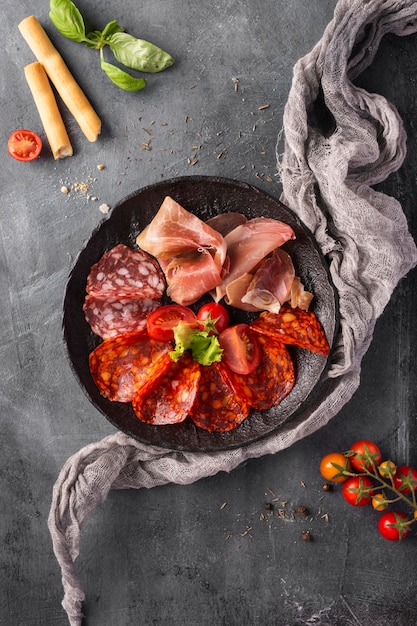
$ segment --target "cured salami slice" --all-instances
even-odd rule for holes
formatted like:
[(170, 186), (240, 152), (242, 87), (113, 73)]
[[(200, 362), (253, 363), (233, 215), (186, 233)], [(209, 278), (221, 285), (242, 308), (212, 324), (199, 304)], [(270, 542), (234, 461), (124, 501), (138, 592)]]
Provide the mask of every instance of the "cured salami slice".
[(190, 412), (190, 417), (197, 426), (210, 432), (225, 432), (234, 429), (242, 423), (249, 414), (250, 407), (246, 397), (237, 394), (230, 376), (230, 371), (221, 363), (214, 362), (211, 366), (201, 366), (201, 375), (195, 400)]
[(87, 294), (83, 308), (86, 319), (94, 333), (104, 339), (115, 337), (119, 335), (146, 330), (146, 319), (149, 314), (161, 305), (161, 300), (131, 298), (100, 297), (93, 294)]
[(139, 392), (134, 398), (132, 404), (134, 411), (139, 419), (149, 424), (159, 425), (180, 423), (185, 420), (194, 402), (200, 378), (200, 365), (192, 359), (186, 352), (177, 362), (171, 361), (171, 366), (148, 387), (145, 393)]
[(165, 283), (162, 271), (156, 260), (143, 250), (134, 250), (122, 244), (118, 244), (109, 251), (105, 253), (97, 263), (93, 265), (88, 276), (86, 289), (89, 294), (93, 294), (100, 297), (139, 298), (160, 299), (165, 289)]
[(248, 375), (232, 374), (240, 394), (246, 396), (251, 407), (257, 410), (263, 411), (279, 404), (291, 391), (295, 383), (295, 377), (294, 366), (290, 355), (284, 344), (262, 335), (258, 335), (259, 341), (261, 345), (263, 355), (260, 363), (256, 369)]
[(145, 333), (131, 333), (103, 341), (90, 355), (89, 360), (90, 370), (94, 381), (103, 396), (112, 401), (131, 402), (140, 389), (145, 390), (159, 376), (164, 373), (172, 361), (169, 355), (171, 345), (152, 340)]
[(316, 315), (311, 311), (304, 311), (298, 308), (282, 307), (278, 314), (267, 312), (263, 312), (251, 325), (252, 329), (259, 333), (272, 338), (285, 344), (292, 344), (323, 356), (329, 355), (330, 348), (322, 326)]

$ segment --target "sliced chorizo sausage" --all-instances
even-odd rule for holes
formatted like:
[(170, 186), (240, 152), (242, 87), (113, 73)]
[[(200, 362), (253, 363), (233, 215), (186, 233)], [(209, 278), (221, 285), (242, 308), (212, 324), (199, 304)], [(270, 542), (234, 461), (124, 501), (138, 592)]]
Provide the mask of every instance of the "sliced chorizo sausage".
[(135, 413), (140, 420), (149, 424), (160, 425), (180, 423), (185, 420), (193, 404), (197, 392), (201, 366), (191, 358), (190, 354), (186, 353), (176, 362), (172, 361), (168, 369), (160, 376), (155, 379), (152, 385), (148, 387), (144, 393), (139, 391), (133, 399), (132, 404)]
[(197, 426), (210, 432), (225, 432), (236, 428), (246, 419), (250, 411), (250, 407), (247, 398), (237, 394), (230, 376), (230, 371), (221, 363), (214, 363), (209, 366), (202, 366), (198, 390), (189, 416)]
[(294, 366), (290, 355), (284, 344), (262, 335), (258, 336), (262, 351), (262, 356), (261, 361), (257, 368), (251, 373), (247, 375), (236, 374), (232, 373), (239, 395), (245, 395), (249, 403), (252, 408), (262, 411), (278, 405), (293, 389), (295, 382), (295, 377)]
[(308, 350), (324, 356), (329, 354), (330, 348), (323, 327), (314, 312), (310, 311), (305, 311), (298, 308), (282, 307), (278, 313), (263, 312), (259, 316), (251, 325), (252, 329), (263, 335), (270, 337), (284, 344), (291, 344)]
[(103, 396), (112, 401), (131, 402), (140, 389), (145, 389), (149, 385), (169, 367), (171, 360), (169, 355), (170, 345), (152, 340), (144, 333), (131, 333), (103, 341), (89, 356), (89, 362), (92, 378)]

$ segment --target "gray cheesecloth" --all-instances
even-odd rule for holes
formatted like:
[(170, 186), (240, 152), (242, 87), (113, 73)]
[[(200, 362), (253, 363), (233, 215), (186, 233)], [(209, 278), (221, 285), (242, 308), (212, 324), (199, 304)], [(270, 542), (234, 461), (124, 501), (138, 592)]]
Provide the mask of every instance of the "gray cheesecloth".
[[(55, 484), (48, 524), (56, 557), (61, 568), (64, 593), (63, 605), (72, 626), (81, 625), (84, 595), (74, 562), (79, 554), (81, 526), (91, 511), (105, 500), (110, 489), (149, 488), (171, 482), (185, 485), (221, 471), (229, 472), (248, 459), (276, 453), (325, 425), (350, 399), (359, 385), (361, 361), (371, 341), (376, 321), (383, 311), (397, 283), (417, 262), (417, 251), (398, 200), (374, 190), (371, 186), (382, 181), (401, 166), (406, 152), (406, 137), (402, 122), (395, 108), (382, 96), (368, 93), (350, 82), (372, 63), (382, 37), (389, 32), (401, 36), (417, 31), (417, 0), (339, 0), (332, 20), (314, 49), (297, 62), (277, 144), (277, 165), (283, 188), (282, 201), (294, 211), (314, 234), (330, 265), (330, 273), (338, 293), (341, 322), (326, 383), (326, 392), (309, 410), (307, 418), (286, 424), (281, 430), (239, 449), (217, 452), (180, 452), (143, 444), (120, 432), (84, 447), (65, 463)], [(321, 128), (316, 115), (319, 106), (332, 123), (328, 128)]]

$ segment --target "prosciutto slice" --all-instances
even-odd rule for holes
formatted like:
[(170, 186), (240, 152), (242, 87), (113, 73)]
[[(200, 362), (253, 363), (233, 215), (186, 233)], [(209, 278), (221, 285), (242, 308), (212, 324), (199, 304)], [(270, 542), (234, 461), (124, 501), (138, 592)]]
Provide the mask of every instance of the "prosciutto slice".
[[(140, 248), (157, 258), (165, 274), (168, 286), (168, 295), (177, 303), (186, 305), (194, 302), (205, 293), (213, 289), (221, 282), (223, 265), (226, 259), (226, 243), (224, 238), (221, 234), (184, 208), (167, 195), (151, 223), (137, 236), (136, 243)], [(198, 285), (194, 284), (194, 275), (199, 274)]]
[(216, 289), (215, 299), (220, 300), (226, 293), (227, 286), (244, 274), (252, 273), (258, 264), (275, 249), (291, 239), (295, 239), (294, 231), (289, 225), (275, 219), (259, 217), (249, 220), (233, 229), (225, 237), (230, 266), (228, 272)]
[(246, 294), (240, 299), (243, 304), (249, 304), (260, 310), (265, 310), (278, 313), (282, 304), (287, 301), (291, 293), (291, 289), (295, 276), (294, 266), (290, 255), (280, 248), (276, 248), (272, 254), (260, 263), (247, 290)]

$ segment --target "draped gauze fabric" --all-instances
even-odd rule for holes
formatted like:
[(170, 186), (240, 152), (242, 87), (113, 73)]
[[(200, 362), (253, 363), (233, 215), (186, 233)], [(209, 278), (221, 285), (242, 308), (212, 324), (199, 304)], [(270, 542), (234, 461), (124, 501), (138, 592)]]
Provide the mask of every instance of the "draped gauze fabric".
[(381, 95), (368, 93), (351, 82), (373, 61), (383, 34), (390, 32), (402, 36), (417, 31), (417, 0), (339, 0), (332, 20), (314, 49), (295, 64), (291, 87), (277, 143), (277, 166), (281, 177), (283, 192), (281, 200), (295, 212), (314, 234), (329, 263), (332, 278), (338, 293), (341, 322), (323, 396), (315, 401), (300, 421), (291, 421), (279, 431), (261, 440), (231, 451), (204, 453), (179, 452), (142, 444), (119, 432), (82, 449), (65, 463), (54, 487), (48, 524), (56, 557), (61, 568), (64, 593), (63, 605), (72, 626), (81, 625), (84, 594), (74, 563), (79, 553), (81, 527), (90, 512), (105, 500), (111, 489), (149, 488), (171, 482), (185, 485), (221, 471), (229, 472), (248, 459), (276, 453), (323, 426), (348, 402), (359, 385), (361, 361), (371, 341), (376, 321), (382, 312), (399, 280), (417, 263), (417, 251), (400, 204), (393, 198), (371, 188), (401, 166), (406, 152), (406, 135), (397, 110)]

